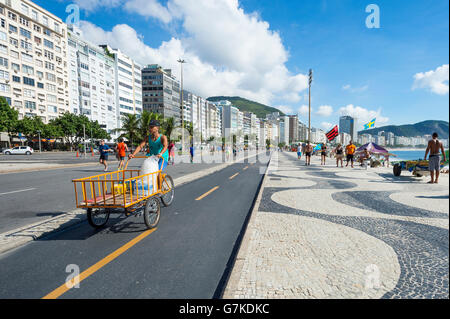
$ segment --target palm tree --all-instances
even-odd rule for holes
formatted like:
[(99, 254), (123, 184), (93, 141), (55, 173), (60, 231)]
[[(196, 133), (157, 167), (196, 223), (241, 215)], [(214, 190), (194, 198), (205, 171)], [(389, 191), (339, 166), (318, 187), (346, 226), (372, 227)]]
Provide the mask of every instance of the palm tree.
[(127, 138), (130, 142), (132, 148), (133, 144), (133, 140), (138, 140), (142, 137), (140, 135), (139, 124), (140, 120), (136, 114), (124, 114), (122, 117), (122, 127), (114, 130), (114, 132), (123, 133), (118, 137), (123, 138), (123, 137)]
[(164, 123), (164, 119), (162, 115), (158, 113), (153, 113), (146, 110), (145, 109), (141, 115), (141, 117), (139, 123), (139, 129), (140, 137), (142, 140), (146, 138), (149, 134), (149, 129), (151, 119), (152, 120), (157, 120), (161, 123)]
[(163, 134), (167, 136), (169, 142), (170, 144), (170, 140), (172, 132), (175, 128), (175, 123), (174, 118), (171, 117), (164, 120), (162, 126), (162, 130)]

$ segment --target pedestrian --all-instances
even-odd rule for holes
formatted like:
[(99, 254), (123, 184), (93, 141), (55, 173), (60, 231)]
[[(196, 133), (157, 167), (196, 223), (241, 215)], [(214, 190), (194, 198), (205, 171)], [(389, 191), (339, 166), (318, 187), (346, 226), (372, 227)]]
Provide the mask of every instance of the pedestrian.
[(100, 158), (99, 162), (104, 165), (105, 169), (104, 168), (104, 172), (107, 172), (108, 168), (108, 162), (107, 164), (109, 152), (113, 152), (112, 151), (108, 145), (106, 145), (104, 140), (101, 140), (101, 145), (99, 146)]
[(438, 134), (433, 132), (432, 139), (428, 142), (428, 146), (425, 155), (424, 160), (426, 160), (429, 153), (429, 168), (431, 179), (428, 183), (433, 185), (433, 183), (438, 184), (438, 182), (440, 171), (440, 159), (441, 155), (440, 152), (442, 152), (443, 159), (444, 163), (446, 161), (446, 157), (443, 145), (438, 139)]
[(194, 157), (194, 148), (193, 144), (191, 144), (190, 149), (190, 162), (193, 163)]
[(321, 165), (326, 165), (327, 148), (326, 144), (322, 144), (321, 149)]
[(334, 150), (336, 158), (336, 164), (338, 168), (339, 166), (339, 160), (341, 164), (341, 167), (343, 167), (343, 162), (344, 150), (341, 144), (339, 143), (335, 150)]
[(305, 166), (306, 166), (310, 165), (311, 157), (313, 150), (313, 148), (309, 141), (308, 141), (306, 146), (305, 149), (306, 161)]
[(171, 164), (174, 165), (175, 149), (175, 145), (172, 141), (169, 145), (169, 163), (173, 163)]
[(129, 151), (127, 145), (123, 142), (123, 138), (119, 138), (119, 142), (116, 147), (117, 157), (119, 161), (118, 171), (122, 170), (125, 162), (126, 152), (128, 152)]
[(356, 150), (356, 146), (354, 145), (352, 141), (350, 141), (348, 145), (346, 147), (347, 162), (346, 166), (347, 168), (350, 161), (351, 163), (351, 167), (354, 168), (354, 155)]
[(300, 144), (298, 144), (297, 148), (297, 152), (298, 160), (301, 160), (302, 154), (302, 145)]
[(389, 154), (385, 155), (385, 162), (384, 160), (383, 163), (383, 167), (386, 161), (386, 163), (387, 167), (389, 167), (389, 155), (387, 155)]

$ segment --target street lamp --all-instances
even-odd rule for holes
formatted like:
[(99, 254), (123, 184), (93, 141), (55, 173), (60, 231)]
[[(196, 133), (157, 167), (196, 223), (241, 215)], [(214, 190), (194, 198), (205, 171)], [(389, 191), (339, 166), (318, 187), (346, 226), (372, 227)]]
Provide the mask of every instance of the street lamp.
[(39, 153), (41, 153), (41, 139), (40, 135), (41, 131), (39, 130), (37, 131), (39, 138)]
[(313, 79), (313, 72), (311, 68), (309, 71), (309, 126), (308, 141), (311, 142), (311, 86)]
[(181, 99), (180, 97), (181, 118), (182, 136), (182, 153), (184, 153), (184, 116), (183, 97), (183, 64), (187, 62), (186, 61), (180, 58), (177, 62), (180, 63), (181, 69), (181, 78), (180, 95)]

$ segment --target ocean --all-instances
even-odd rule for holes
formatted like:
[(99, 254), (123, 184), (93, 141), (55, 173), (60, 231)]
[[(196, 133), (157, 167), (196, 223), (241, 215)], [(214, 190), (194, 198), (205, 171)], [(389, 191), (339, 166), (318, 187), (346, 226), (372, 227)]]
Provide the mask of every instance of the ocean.
[(404, 151), (393, 151), (391, 152), (399, 157), (391, 157), (390, 160), (393, 161), (401, 161), (416, 160), (423, 159), (425, 154), (425, 148), (424, 150)]

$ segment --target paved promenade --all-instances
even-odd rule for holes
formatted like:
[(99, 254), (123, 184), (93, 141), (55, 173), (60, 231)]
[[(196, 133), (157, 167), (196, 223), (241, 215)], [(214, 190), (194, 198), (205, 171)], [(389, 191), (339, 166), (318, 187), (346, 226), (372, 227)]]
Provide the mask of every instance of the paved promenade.
[(223, 298), (449, 298), (449, 175), (441, 175), (440, 184), (427, 185), (428, 178), (415, 178), (406, 173), (399, 177), (394, 177), (391, 168), (336, 168), (334, 160), (328, 158), (327, 166), (321, 166), (319, 157), (314, 157), (311, 166), (305, 167), (303, 158), (299, 163), (294, 153), (274, 153), (258, 199), (247, 229)]

